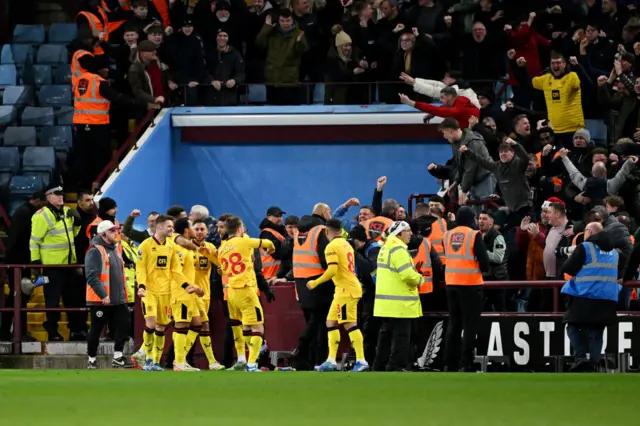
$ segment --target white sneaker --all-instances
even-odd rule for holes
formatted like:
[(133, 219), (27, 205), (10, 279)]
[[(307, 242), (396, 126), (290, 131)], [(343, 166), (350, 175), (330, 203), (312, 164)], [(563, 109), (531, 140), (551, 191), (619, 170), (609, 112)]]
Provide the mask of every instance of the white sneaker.
[(209, 367), (208, 367), (210, 371), (220, 371), (225, 370), (225, 367), (218, 362), (217, 362), (210, 364)]
[(176, 371), (201, 371), (197, 368), (191, 367), (191, 366), (185, 363), (186, 364), (178, 364), (174, 365), (173, 370)]

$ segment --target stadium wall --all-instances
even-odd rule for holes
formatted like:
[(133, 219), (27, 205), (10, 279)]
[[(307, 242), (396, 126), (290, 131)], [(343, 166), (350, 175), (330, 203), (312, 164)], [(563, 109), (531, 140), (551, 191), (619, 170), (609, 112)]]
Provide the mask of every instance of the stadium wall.
[(242, 216), (251, 235), (255, 235), (268, 206), (278, 205), (290, 214), (300, 215), (309, 214), (314, 204), (322, 200), (334, 208), (351, 197), (357, 197), (365, 205), (370, 204), (377, 178), (385, 174), (389, 180), (384, 195), (405, 203), (409, 194), (417, 192), (436, 192), (438, 188), (434, 179), (425, 171), (429, 162), (443, 163), (452, 155), (449, 145), (439, 139), (435, 127), (422, 124), (422, 114), (401, 106), (389, 106), (386, 110), (378, 108), (343, 107), (183, 108), (173, 109), (159, 120), (133, 158), (104, 190), (104, 194), (118, 200), (120, 216), (124, 219), (132, 209), (139, 208), (144, 216), (151, 210), (164, 211), (169, 205), (178, 204), (188, 207), (195, 204), (205, 204), (215, 216), (228, 211)]

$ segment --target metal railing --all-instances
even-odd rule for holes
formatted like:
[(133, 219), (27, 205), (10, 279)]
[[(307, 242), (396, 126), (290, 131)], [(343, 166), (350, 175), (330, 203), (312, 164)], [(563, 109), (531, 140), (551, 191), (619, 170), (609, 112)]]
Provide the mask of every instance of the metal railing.
[[(408, 196), (407, 207), (407, 213), (408, 217), (412, 217), (413, 213), (414, 203), (415, 200), (415, 204), (423, 203), (431, 197), (438, 194), (423, 194), (415, 193)], [(466, 205), (481, 205), (486, 206), (495, 210), (499, 208), (495, 201), (491, 200), (467, 200)], [(448, 212), (455, 212), (459, 206), (458, 201), (454, 199), (450, 200), (446, 207)]]
[[(6, 308), (0, 303), (0, 312), (13, 312), (13, 354), (20, 354), (21, 350), (22, 323), (21, 314), (29, 312), (88, 312), (88, 307), (78, 308), (22, 308), (22, 301), (21, 282), (23, 269), (40, 269), (44, 265), (20, 264), (0, 265), (0, 270), (12, 270), (13, 288), (14, 308)], [(520, 289), (524, 288), (537, 289), (553, 289), (553, 312), (538, 313), (534, 312), (519, 313), (509, 312), (496, 313), (492, 315), (524, 316), (557, 314), (561, 312), (560, 305), (560, 288), (566, 283), (563, 281), (490, 281), (483, 284), (486, 289)], [(46, 268), (76, 268), (83, 267), (83, 265), (45, 265)], [(277, 292), (279, 288), (288, 288), (296, 285), (290, 282), (276, 284), (274, 288)], [(640, 281), (630, 281), (622, 285), (627, 288), (640, 287)], [(142, 324), (135, 324), (135, 330), (142, 330)], [(136, 298), (136, 309), (139, 309), (139, 298)], [(426, 312), (425, 315), (435, 314), (437, 312)], [(141, 316), (136, 316), (136, 322), (141, 320)], [(289, 291), (290, 297), (294, 297), (293, 292)]]

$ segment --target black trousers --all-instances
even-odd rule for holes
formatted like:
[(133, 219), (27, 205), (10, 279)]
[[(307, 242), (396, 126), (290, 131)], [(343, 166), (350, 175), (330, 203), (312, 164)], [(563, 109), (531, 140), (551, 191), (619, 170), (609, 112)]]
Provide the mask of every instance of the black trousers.
[(76, 178), (79, 189), (91, 189), (93, 182), (108, 164), (112, 157), (110, 127), (109, 125), (95, 125), (91, 126), (79, 125), (75, 125), (74, 158), (74, 165), (73, 169), (77, 173)]
[[(447, 370), (453, 371), (461, 368), (465, 369), (473, 367), (474, 359), (474, 350), (478, 324), (480, 319), (483, 306), (483, 290), (482, 286), (466, 286), (448, 285), (447, 290), (449, 313), (449, 320), (446, 333), (445, 354), (445, 366)], [(464, 332), (462, 339), (460, 337), (463, 330)]]
[(304, 370), (324, 362), (328, 355), (328, 338), (326, 324), (326, 320), (330, 307), (330, 303), (319, 302), (317, 306), (313, 308), (302, 308), (306, 323), (303, 331), (298, 340), (297, 349), (299, 352), (294, 364), (296, 369)]
[(374, 371), (401, 371), (409, 369), (409, 361), (411, 350), (411, 334), (413, 318), (382, 318), (383, 322), (378, 341), (377, 354), (374, 366)]
[(380, 330), (382, 326), (382, 319), (373, 315), (374, 300), (363, 300), (361, 305), (362, 307), (361, 312), (360, 327), (362, 331), (364, 343), (363, 341), (365, 358), (370, 365), (374, 364), (377, 354), (377, 347)]
[[(44, 284), (45, 308), (58, 308), (62, 296), (63, 306), (69, 308), (76, 308), (85, 307), (86, 285), (83, 281), (82, 276), (77, 274), (75, 269), (71, 268), (53, 268), (44, 270), (44, 274), (49, 278), (49, 283)], [(87, 328), (85, 312), (67, 312), (68, 326), (71, 334), (85, 332)], [(50, 337), (58, 334), (58, 323), (60, 319), (60, 312), (47, 312), (46, 317), (46, 321), (43, 325)]]
[(267, 103), (270, 105), (300, 105), (300, 88), (296, 85), (289, 87), (276, 87), (268, 85), (266, 89), (267, 99)]
[(90, 306), (91, 326), (88, 336), (87, 345), (88, 356), (92, 357), (96, 357), (102, 331), (107, 324), (113, 324), (114, 330), (114, 350), (122, 353), (125, 343), (129, 336), (129, 310), (126, 304), (121, 305), (103, 306)]

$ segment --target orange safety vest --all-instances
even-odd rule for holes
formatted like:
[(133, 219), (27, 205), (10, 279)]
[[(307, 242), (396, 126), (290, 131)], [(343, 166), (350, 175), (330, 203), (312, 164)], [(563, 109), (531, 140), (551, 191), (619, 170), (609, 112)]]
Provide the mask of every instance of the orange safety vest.
[[(261, 255), (262, 269), (263, 276), (267, 279), (271, 278), (276, 277), (278, 271), (281, 263), (281, 261), (274, 258), (263, 249), (260, 250)], [(270, 228), (266, 228), (261, 231), (270, 233), (278, 239), (281, 244), (285, 241), (285, 237), (278, 232)]]
[(80, 76), (85, 73), (88, 73), (89, 71), (85, 69), (80, 65), (79, 61), (83, 56), (88, 55), (94, 56), (91, 52), (83, 49), (78, 49), (73, 55), (71, 61), (71, 68), (70, 66), (71, 74), (71, 78), (72, 86), (75, 86)]
[[(92, 33), (94, 37), (98, 38), (100, 32), (104, 32), (104, 42), (109, 42), (109, 23), (107, 15), (101, 8), (97, 8), (98, 12), (100, 15), (101, 20), (94, 14), (87, 11), (83, 11), (79, 12), (76, 16), (76, 21), (78, 16), (84, 16), (89, 23), (90, 28)], [(101, 46), (97, 45), (94, 49), (94, 55), (101, 55), (105, 54), (105, 53)]]
[(630, 235), (630, 240), (631, 238), (632, 245), (635, 245), (635, 239), (634, 235)]
[[(111, 33), (118, 29), (122, 25), (127, 21), (122, 19), (121, 21), (109, 22), (107, 26), (108, 28), (108, 32)], [(118, 0), (119, 5), (121, 10), (126, 11), (131, 10), (131, 4), (130, 0)], [(108, 13), (112, 12), (108, 6), (106, 0), (102, 0), (100, 6), (103, 11)]]
[(442, 265), (446, 265), (446, 259), (444, 251), (443, 238), (446, 231), (448, 230), (446, 221), (442, 218), (438, 218), (433, 224), (431, 233), (428, 239), (431, 244), (440, 258)]
[[(552, 177), (551, 179), (554, 185), (554, 191), (557, 192), (561, 192), (563, 183), (561, 179), (557, 177)], [(540, 152), (536, 154), (538, 168), (542, 166), (541, 157), (542, 159), (542, 152)], [(554, 156), (554, 161), (559, 155), (557, 152)]]
[(418, 272), (425, 278), (423, 283), (419, 288), (419, 294), (425, 294), (433, 292), (433, 285), (432, 280), (433, 272), (430, 254), (431, 250), (431, 243), (424, 237), (419, 247), (415, 256), (413, 262)]
[(77, 83), (73, 86), (74, 106), (73, 124), (96, 125), (110, 125), (110, 120), (109, 115), (110, 101), (101, 96), (99, 92), (99, 87), (100, 83), (106, 80), (96, 74), (84, 73), (79, 77)]
[[(110, 294), (110, 267), (108, 254), (105, 248), (101, 245), (93, 245), (88, 249), (95, 247), (101, 255), (102, 263), (100, 277), (100, 281), (104, 287), (108, 297)], [(91, 286), (87, 282), (86, 295), (86, 302), (101, 303), (102, 299), (97, 295)], [(124, 269), (124, 263), (121, 250), (117, 250), (116, 252), (122, 262), (122, 273), (126, 281), (126, 277)], [(127, 293), (126, 282), (125, 280), (124, 286), (125, 296)], [(122, 247), (119, 244), (118, 247)]]
[(293, 261), (293, 274), (294, 278), (309, 278), (319, 276), (323, 274), (324, 270), (321, 265), (320, 258), (317, 252), (317, 244), (318, 238), (321, 232), (325, 232), (326, 227), (322, 225), (314, 226), (307, 234), (307, 237), (303, 244), (300, 244), (298, 238), (294, 238)]
[(167, 0), (152, 0), (153, 5), (159, 14), (161, 18), (163, 26), (167, 27), (171, 26), (171, 23), (169, 15), (169, 8)]
[[(584, 232), (578, 232), (580, 233), (576, 234), (572, 240), (571, 246), (577, 246), (577, 244), (578, 238), (584, 234)], [(564, 274), (564, 279), (568, 281), (569, 280), (573, 277), (572, 276), (568, 274)]]
[[(92, 236), (91, 235), (91, 229), (92, 231), (93, 227), (96, 227), (104, 220), (99, 217), (96, 217), (88, 226), (86, 231), (86, 235), (89, 240), (91, 240)], [(118, 234), (117, 241), (119, 242), (121, 238), (121, 234)], [(119, 226), (117, 219), (115, 219), (114, 225)]]
[(448, 285), (483, 285), (484, 281), (476, 258), (474, 252), (475, 239), (479, 231), (475, 231), (468, 227), (460, 226), (446, 232), (444, 236), (445, 254), (447, 261), (447, 266), (445, 270), (445, 280)]
[(376, 241), (380, 241), (384, 232), (390, 227), (393, 222), (394, 221), (386, 217), (381, 216), (377, 216), (373, 218), (366, 221), (363, 225), (366, 230), (368, 238)]

